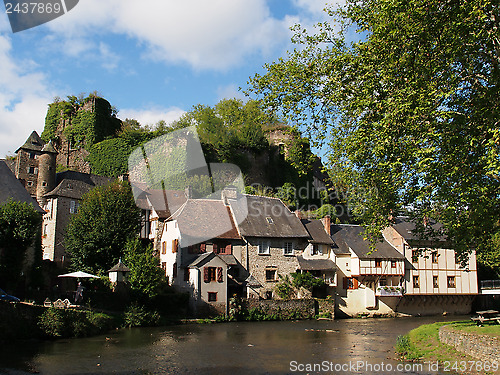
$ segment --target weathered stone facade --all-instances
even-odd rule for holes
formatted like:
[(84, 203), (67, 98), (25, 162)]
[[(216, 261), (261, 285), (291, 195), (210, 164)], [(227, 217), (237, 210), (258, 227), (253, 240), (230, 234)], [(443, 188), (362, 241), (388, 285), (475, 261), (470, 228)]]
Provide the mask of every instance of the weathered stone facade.
[(495, 361), (497, 365), (500, 365), (500, 340), (499, 338), (487, 335), (481, 335), (455, 330), (452, 327), (444, 326), (439, 329), (439, 340), (443, 343), (453, 346), (458, 351), (462, 352), (479, 359), (483, 362), (483, 367), (488, 361), (491, 366)]
[[(242, 253), (242, 258), (241, 262), (247, 269), (250, 274), (259, 282), (262, 287), (253, 289), (261, 298), (273, 298), (276, 285), (280, 280), (280, 276), (283, 277), (299, 270), (299, 264), (297, 259), (297, 255), (301, 255), (308, 244), (306, 240), (295, 238), (273, 238), (266, 240), (269, 244), (269, 254), (259, 254), (258, 247), (258, 243), (263, 240), (259, 238), (246, 238), (247, 243)], [(284, 246), (287, 241), (293, 243), (293, 254), (287, 255), (284, 254)], [(275, 277), (271, 277), (273, 273)]]

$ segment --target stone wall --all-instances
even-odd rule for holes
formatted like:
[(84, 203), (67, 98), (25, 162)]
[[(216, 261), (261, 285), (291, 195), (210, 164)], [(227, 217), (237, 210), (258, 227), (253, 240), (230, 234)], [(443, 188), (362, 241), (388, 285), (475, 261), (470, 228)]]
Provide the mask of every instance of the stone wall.
[(441, 342), (453, 346), (458, 351), (468, 354), (479, 359), (485, 363), (489, 362), (491, 365), (494, 361), (500, 364), (500, 339), (496, 337), (476, 334), (454, 330), (448, 326), (442, 326), (439, 331), (439, 338)]
[(333, 299), (317, 299), (318, 308), (317, 310), (318, 314), (330, 313), (332, 320), (335, 316), (335, 300)]
[(310, 319), (315, 317), (317, 309), (316, 308), (316, 301), (313, 299), (287, 300), (269, 300), (247, 299), (246, 305), (248, 309), (258, 309), (268, 315), (280, 315), (282, 319)]

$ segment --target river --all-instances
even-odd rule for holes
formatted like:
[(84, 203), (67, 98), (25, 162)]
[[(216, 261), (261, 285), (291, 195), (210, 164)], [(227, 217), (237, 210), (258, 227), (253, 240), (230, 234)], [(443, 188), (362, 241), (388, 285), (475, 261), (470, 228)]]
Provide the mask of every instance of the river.
[(158, 328), (141, 328), (116, 330), (104, 336), (46, 342), (26, 342), (10, 344), (0, 350), (0, 372), (6, 374), (21, 374), (36, 373), (53, 375), (62, 374), (210, 374), (225, 375), (254, 374), (296, 374), (319, 373), (362, 374), (442, 374), (425, 365), (406, 364), (406, 369), (397, 366), (405, 365), (393, 359), (394, 346), (397, 337), (420, 325), (442, 320), (458, 319), (455, 317), (423, 317), (419, 318), (376, 319), (355, 319), (328, 321), (266, 322), (253, 322), (206, 324), (188, 324)]

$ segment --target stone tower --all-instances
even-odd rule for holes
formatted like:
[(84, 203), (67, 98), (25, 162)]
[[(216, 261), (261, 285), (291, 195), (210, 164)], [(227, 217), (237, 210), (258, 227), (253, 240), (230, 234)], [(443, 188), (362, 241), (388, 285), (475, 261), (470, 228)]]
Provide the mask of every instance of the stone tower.
[(56, 161), (57, 153), (54, 148), (51, 141), (42, 148), (40, 156), (38, 158), (38, 175), (36, 193), (36, 198), (42, 208), (47, 203), (47, 199), (43, 196), (55, 188), (56, 176)]
[(17, 157), (16, 156), (15, 174), (16, 178), (20, 181), (32, 197), (36, 197), (37, 181), (38, 177), (39, 159), (38, 159), (41, 154), (41, 151), (45, 144), (36, 131), (33, 131), (24, 144), (16, 151)]

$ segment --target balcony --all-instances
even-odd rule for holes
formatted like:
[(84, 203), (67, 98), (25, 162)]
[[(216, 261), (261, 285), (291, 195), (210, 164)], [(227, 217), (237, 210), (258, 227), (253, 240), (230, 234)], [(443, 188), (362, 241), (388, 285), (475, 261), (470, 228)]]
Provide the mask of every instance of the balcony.
[(378, 288), (377, 286), (376, 294), (374, 294), (378, 297), (402, 297), (404, 293), (404, 290), (402, 286), (379, 286)]

